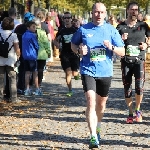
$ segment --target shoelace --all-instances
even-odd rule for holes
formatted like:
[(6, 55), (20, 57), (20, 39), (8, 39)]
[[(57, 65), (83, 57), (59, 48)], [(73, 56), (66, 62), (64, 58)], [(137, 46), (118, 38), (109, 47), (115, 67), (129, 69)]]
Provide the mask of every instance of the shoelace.
[(136, 111), (136, 116), (139, 118), (141, 116), (141, 112), (140, 111)]

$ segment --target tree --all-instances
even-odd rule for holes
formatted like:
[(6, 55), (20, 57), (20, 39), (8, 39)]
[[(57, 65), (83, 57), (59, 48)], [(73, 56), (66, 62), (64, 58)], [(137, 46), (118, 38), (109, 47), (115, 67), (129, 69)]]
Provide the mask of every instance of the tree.
[(146, 10), (146, 14), (150, 14), (150, 1), (147, 2)]

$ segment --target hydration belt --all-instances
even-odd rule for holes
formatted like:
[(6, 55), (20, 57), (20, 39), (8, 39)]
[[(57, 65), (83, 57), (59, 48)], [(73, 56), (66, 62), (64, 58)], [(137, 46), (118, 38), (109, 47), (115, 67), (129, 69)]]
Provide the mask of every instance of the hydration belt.
[(139, 56), (129, 56), (125, 55), (127, 56), (122, 57), (122, 61), (123, 60), (127, 63), (137, 63), (144, 60), (143, 59), (143, 58)]

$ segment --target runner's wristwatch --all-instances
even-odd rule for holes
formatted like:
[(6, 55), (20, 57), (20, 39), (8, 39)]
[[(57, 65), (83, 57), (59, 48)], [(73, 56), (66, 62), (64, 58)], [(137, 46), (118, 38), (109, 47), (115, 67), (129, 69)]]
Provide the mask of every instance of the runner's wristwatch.
[(112, 45), (112, 51), (114, 51), (115, 47), (116, 46)]
[(77, 48), (77, 53), (80, 54), (80, 50), (79, 52), (80, 48)]

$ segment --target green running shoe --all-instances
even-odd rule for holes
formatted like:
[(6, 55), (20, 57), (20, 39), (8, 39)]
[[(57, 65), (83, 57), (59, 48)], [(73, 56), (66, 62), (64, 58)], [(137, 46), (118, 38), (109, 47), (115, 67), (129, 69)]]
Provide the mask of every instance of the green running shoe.
[(89, 149), (98, 148), (99, 148), (99, 143), (97, 139), (93, 136), (92, 136), (90, 140)]
[(66, 95), (69, 97), (71, 97), (73, 94), (72, 90), (71, 92), (70, 90)]

